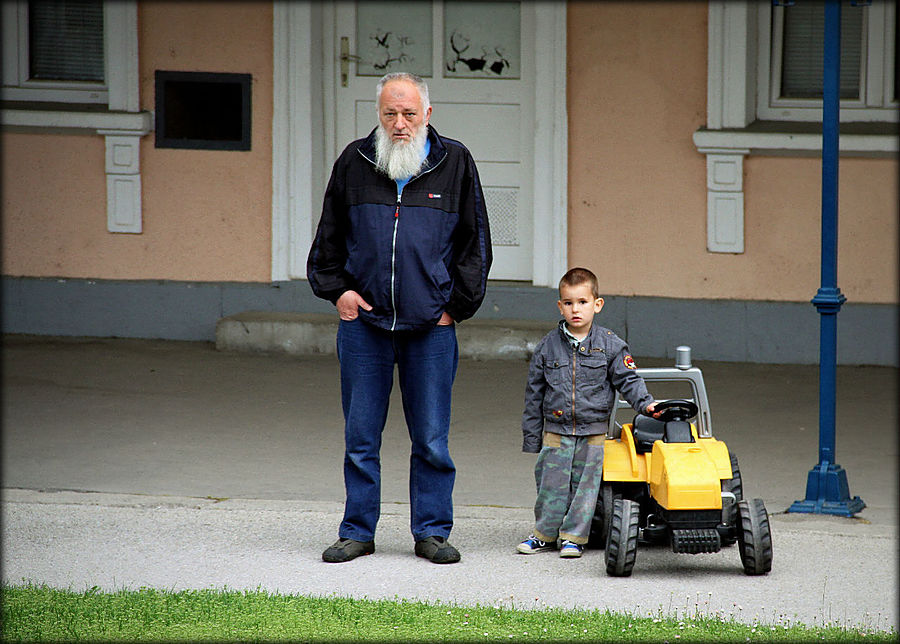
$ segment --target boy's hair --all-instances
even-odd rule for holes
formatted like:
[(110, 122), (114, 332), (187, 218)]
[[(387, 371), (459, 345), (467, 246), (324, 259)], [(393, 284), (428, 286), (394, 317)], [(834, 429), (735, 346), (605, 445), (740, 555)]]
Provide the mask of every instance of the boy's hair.
[(571, 287), (586, 284), (590, 286), (594, 298), (596, 299), (600, 297), (598, 280), (595, 274), (586, 268), (576, 267), (569, 270), (560, 280), (558, 288), (561, 292), (562, 286)]

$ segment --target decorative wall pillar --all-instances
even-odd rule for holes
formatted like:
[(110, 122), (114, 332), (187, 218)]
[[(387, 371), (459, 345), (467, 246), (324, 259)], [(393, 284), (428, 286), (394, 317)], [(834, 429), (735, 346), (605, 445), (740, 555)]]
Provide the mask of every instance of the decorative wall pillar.
[(142, 233), (140, 164), (139, 160), (141, 135), (132, 131), (112, 130), (98, 130), (98, 134), (105, 136), (106, 151), (105, 160), (105, 168), (107, 188), (107, 228), (109, 232), (126, 233)]
[(744, 206), (743, 183), (743, 157), (750, 153), (749, 149), (707, 149), (698, 150), (707, 155), (707, 247), (710, 252), (737, 253), (744, 253)]

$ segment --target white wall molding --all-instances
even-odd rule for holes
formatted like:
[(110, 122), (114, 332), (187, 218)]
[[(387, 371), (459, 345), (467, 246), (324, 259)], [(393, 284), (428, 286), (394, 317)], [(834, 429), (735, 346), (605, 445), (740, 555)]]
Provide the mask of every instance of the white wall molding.
[(104, 135), (106, 148), (105, 167), (107, 186), (107, 231), (119, 233), (142, 233), (142, 214), (140, 160), (140, 143), (141, 135), (126, 131), (102, 130), (97, 133)]
[[(746, 150), (743, 154), (755, 154), (777, 156), (789, 155), (796, 156), (820, 154), (822, 149), (822, 132), (773, 132), (755, 131), (746, 129), (724, 130), (700, 129), (693, 134), (693, 141), (699, 152), (730, 150), (734, 152)], [(841, 154), (871, 157), (892, 157), (897, 155), (900, 150), (900, 142), (895, 132), (880, 134), (840, 133), (839, 146)]]
[(108, 107), (112, 111), (138, 112), (140, 108), (138, 52), (138, 13), (136, 0), (115, 0), (104, 2), (106, 79), (108, 87)]
[(756, 4), (751, 0), (710, 0), (708, 12), (708, 86), (707, 126), (712, 129), (744, 127), (755, 119), (756, 39), (752, 29), (756, 24)]
[(121, 112), (85, 110), (74, 107), (66, 110), (48, 109), (25, 109), (7, 108), (0, 110), (0, 124), (6, 129), (14, 131), (72, 134), (96, 134), (101, 130), (128, 131), (140, 136), (145, 135), (153, 130), (153, 115), (149, 112)]
[[(543, 1), (535, 3), (535, 32), (541, 36), (535, 39), (535, 109), (543, 113), (558, 115), (553, 118), (535, 117), (535, 140), (533, 226), (533, 268), (532, 281), (535, 286), (555, 286), (568, 268), (568, 167), (568, 141), (566, 89), (566, 57), (567, 53), (566, 6), (564, 2)], [(550, 151), (544, 155), (538, 151)]]
[(272, 259), (272, 281), (281, 281), (305, 277), (306, 254), (312, 242), (313, 216), (315, 209), (316, 173), (321, 172), (316, 161), (322, 135), (314, 126), (316, 119), (314, 106), (321, 93), (321, 78), (314, 79), (316, 65), (310, 64), (317, 56), (314, 34), (322, 32), (313, 25), (322, 22), (314, 2), (306, 1), (276, 0), (274, 4), (273, 30), (274, 105), (272, 131), (273, 140)]
[(152, 119), (150, 113), (140, 113), (138, 50), (138, 27), (137, 2), (133, 0), (122, 1), (108, 1), (104, 3), (106, 76), (109, 89), (108, 106), (110, 111), (144, 117), (131, 123), (139, 128), (113, 129), (107, 127), (99, 129), (97, 133), (105, 136), (106, 156), (105, 168), (107, 185), (107, 231), (115, 233), (142, 233), (142, 210), (140, 160), (140, 139), (152, 130)]
[(282, 281), (288, 279), (289, 249), (286, 242), (290, 225), (288, 210), (290, 199), (288, 130), (290, 121), (288, 117), (289, 42), (288, 17), (290, 3), (276, 0), (273, 5), (273, 110), (272, 135), (272, 281)]
[(710, 252), (740, 253), (744, 252), (743, 179), (743, 157), (749, 150), (728, 150), (704, 149), (707, 156), (707, 247)]
[[(755, 40), (750, 28), (755, 23), (756, 6), (751, 0), (709, 0), (707, 114), (707, 130), (703, 130), (704, 134), (726, 128), (744, 128), (755, 119)], [(707, 249), (711, 252), (740, 253), (744, 252), (744, 229), (743, 156), (749, 153), (747, 146), (731, 145), (720, 139), (711, 141), (698, 136), (698, 131), (693, 138), (699, 152), (707, 154)]]

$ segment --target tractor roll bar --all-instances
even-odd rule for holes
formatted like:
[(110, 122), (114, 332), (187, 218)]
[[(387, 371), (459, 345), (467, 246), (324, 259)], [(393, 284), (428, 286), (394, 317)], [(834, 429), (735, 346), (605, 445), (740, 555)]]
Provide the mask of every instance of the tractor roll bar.
[[(635, 370), (648, 382), (688, 382), (692, 391), (692, 396), (689, 400), (697, 404), (699, 411), (696, 421), (698, 430), (698, 435), (703, 438), (709, 438), (713, 436), (711, 423), (710, 408), (701, 369), (691, 366), (691, 351), (689, 346), (678, 346), (676, 350), (676, 363), (674, 367), (649, 368), (639, 368)], [(620, 397), (618, 397), (614, 415), (610, 424), (611, 433), (615, 433), (615, 428), (621, 426), (616, 417), (620, 409), (631, 409), (630, 405)]]

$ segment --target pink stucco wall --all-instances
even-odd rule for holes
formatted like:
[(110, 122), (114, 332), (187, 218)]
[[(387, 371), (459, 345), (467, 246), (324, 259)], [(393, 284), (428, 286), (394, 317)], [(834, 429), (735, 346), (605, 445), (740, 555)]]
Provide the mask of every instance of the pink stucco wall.
[[(818, 288), (821, 168), (819, 159), (751, 156), (745, 160), (745, 252), (737, 256), (706, 251), (706, 163), (690, 137), (706, 121), (707, 4), (691, 0), (684, 2), (572, 2), (568, 4), (569, 264), (587, 265), (599, 273), (605, 294), (796, 301), (808, 301)], [(107, 233), (103, 140), (101, 136), (0, 133), (2, 197), (2, 272), (13, 276), (220, 281), (268, 281), (271, 273), (271, 231), (272, 5), (265, 2), (139, 2), (141, 106), (149, 111), (154, 105), (154, 69), (252, 73), (253, 79), (252, 151), (226, 152), (155, 149), (152, 133), (142, 141), (143, 234)], [(839, 286), (852, 302), (896, 302), (898, 297), (898, 160), (843, 158), (840, 167), (840, 241)]]
[(143, 2), (139, 4), (139, 32), (141, 107), (146, 110), (154, 109), (154, 70), (172, 70), (252, 73), (252, 150), (247, 152), (155, 149), (152, 133), (141, 141), (143, 234), (115, 234), (106, 232), (106, 194), (104, 168), (104, 139), (99, 136), (69, 136), (57, 134), (2, 134), (3, 229), (2, 266), (6, 275), (214, 281), (266, 281), (271, 273), (272, 8), (269, 3), (251, 2)]
[[(706, 122), (707, 5), (699, 2), (571, 2), (568, 6), (569, 204), (569, 264), (587, 266), (597, 271), (606, 294), (673, 297), (808, 301), (819, 286), (821, 190), (821, 159), (749, 156), (744, 165), (745, 211), (745, 253), (735, 255), (706, 251), (706, 160), (693, 146), (691, 134)], [(845, 158), (840, 165), (839, 286), (851, 302), (896, 302), (898, 294), (897, 161)]]
[(252, 73), (252, 149), (248, 152), (194, 151), (153, 148), (151, 140), (144, 143), (143, 167), (145, 172), (145, 223), (158, 238), (157, 256), (172, 278), (192, 280), (267, 281), (271, 274), (271, 238), (272, 150), (271, 143), (272, 99), (272, 4), (250, 0), (246, 2), (141, 2), (141, 92), (144, 109), (153, 109), (153, 70)]
[(140, 236), (118, 236), (118, 246), (106, 232), (105, 146), (103, 137), (94, 136), (22, 134), (4, 133), (0, 136), (0, 179), (3, 187), (2, 206), (2, 265), (4, 274), (20, 276), (99, 276), (88, 269), (82, 272), (78, 267), (88, 264), (106, 264), (110, 251), (127, 253), (141, 242)]

